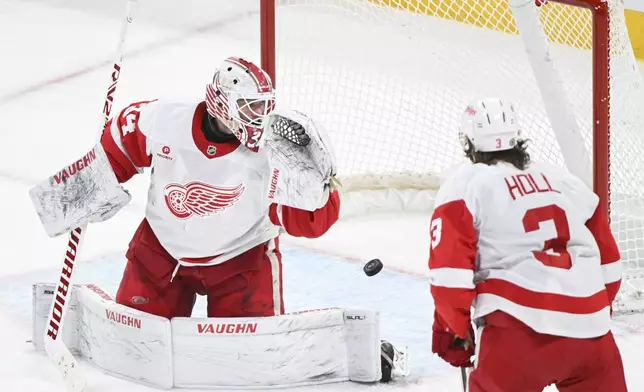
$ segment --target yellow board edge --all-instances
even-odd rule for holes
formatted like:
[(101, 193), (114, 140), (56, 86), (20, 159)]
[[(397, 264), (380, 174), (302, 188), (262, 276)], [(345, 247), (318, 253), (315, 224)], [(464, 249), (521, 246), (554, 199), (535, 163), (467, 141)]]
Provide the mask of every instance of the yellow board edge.
[[(495, 30), (516, 34), (517, 30), (506, 0), (387, 0), (365, 0), (365, 1), (398, 9), (404, 9), (416, 13), (444, 18)], [(552, 36), (547, 33), (550, 39), (555, 42), (564, 43), (575, 47), (590, 48), (591, 44), (589, 11), (551, 3), (545, 11), (553, 14), (559, 25), (563, 25), (565, 30), (571, 33), (567, 36)], [(625, 10), (625, 17), (630, 39), (636, 57), (644, 61), (644, 13), (632, 10)], [(579, 20), (587, 20), (588, 26), (580, 30), (578, 24)], [(481, 16), (476, 19), (473, 15)], [(572, 36), (576, 37), (571, 40)]]

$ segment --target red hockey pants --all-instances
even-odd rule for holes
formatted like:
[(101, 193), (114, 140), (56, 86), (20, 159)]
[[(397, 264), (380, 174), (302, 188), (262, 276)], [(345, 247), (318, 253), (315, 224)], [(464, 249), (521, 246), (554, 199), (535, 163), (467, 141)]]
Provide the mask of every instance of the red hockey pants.
[(560, 392), (627, 392), (622, 360), (611, 332), (598, 338), (584, 339), (570, 338), (539, 334), (515, 318), (505, 313), (498, 311), (485, 316), (486, 325), (480, 335), (476, 367), (469, 377), (469, 392), (542, 392), (544, 388), (550, 384), (555, 384)]
[(277, 239), (273, 239), (221, 264), (210, 266), (180, 267), (172, 280), (171, 278), (177, 263), (158, 242), (148, 223), (144, 220), (137, 230), (126, 254), (128, 261), (116, 297), (116, 302), (145, 312), (168, 318), (177, 317), (187, 317), (191, 315), (197, 294), (206, 295), (208, 303), (207, 308), (208, 317), (253, 317), (283, 314), (281, 259)]

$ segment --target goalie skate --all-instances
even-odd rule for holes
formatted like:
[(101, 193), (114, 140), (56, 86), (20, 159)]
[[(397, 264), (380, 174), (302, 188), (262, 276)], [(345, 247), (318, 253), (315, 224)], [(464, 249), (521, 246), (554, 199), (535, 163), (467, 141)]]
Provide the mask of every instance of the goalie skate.
[(385, 340), (381, 340), (381, 361), (382, 375), (381, 382), (385, 383), (390, 382), (393, 378), (404, 377), (408, 376), (410, 373), (408, 366), (407, 346), (405, 346), (401, 349), (397, 348), (392, 344)]

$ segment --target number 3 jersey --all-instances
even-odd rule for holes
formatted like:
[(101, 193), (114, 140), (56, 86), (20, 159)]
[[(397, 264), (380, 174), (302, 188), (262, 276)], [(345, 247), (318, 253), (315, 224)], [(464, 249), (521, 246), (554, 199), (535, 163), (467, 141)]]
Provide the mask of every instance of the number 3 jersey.
[(445, 183), (438, 192), (430, 227), (431, 242), (429, 263), (431, 289), (437, 311), (445, 320), (454, 333), (464, 337), (469, 329), (471, 304), (474, 308), (474, 319), (498, 310), (505, 312), (520, 320), (539, 333), (570, 337), (583, 338), (602, 336), (610, 330), (610, 305), (617, 293), (621, 277), (620, 255), (607, 220), (598, 205), (598, 197), (579, 179), (561, 168), (532, 162), (528, 169), (522, 171), (505, 162), (493, 165), (477, 164), (464, 167)]
[(297, 236), (316, 237), (326, 231), (337, 218), (340, 200), (332, 194), (326, 206), (314, 212), (304, 211), (272, 204), (269, 197), (272, 176), (266, 153), (253, 152), (241, 145), (237, 139), (222, 143), (209, 142), (200, 128), (206, 112), (204, 103), (177, 103), (153, 101), (132, 104), (111, 120), (103, 134), (101, 141), (119, 181), (124, 182), (146, 167), (152, 167), (145, 217), (154, 233), (167, 252), (185, 266), (218, 264), (234, 257), (253, 247), (278, 236), (278, 226), (283, 226), (287, 232)]

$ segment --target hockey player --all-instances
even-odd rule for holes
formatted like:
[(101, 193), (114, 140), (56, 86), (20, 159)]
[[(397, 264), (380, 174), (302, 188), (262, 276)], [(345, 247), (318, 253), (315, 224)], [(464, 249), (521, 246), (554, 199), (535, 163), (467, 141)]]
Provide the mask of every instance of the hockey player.
[[(274, 117), (274, 92), (270, 77), (256, 65), (240, 58), (232, 57), (225, 60), (208, 86), (204, 103), (171, 103), (157, 100), (130, 104), (109, 122), (100, 140), (119, 183), (124, 183), (148, 166), (152, 168), (145, 216), (130, 243), (126, 256), (128, 261), (116, 297), (118, 303), (143, 311), (168, 318), (191, 315), (197, 293), (208, 298), (207, 312), (209, 317), (273, 316), (283, 313), (281, 257), (278, 240), (279, 226), (291, 235), (312, 238), (322, 236), (338, 218), (340, 204), (337, 192), (330, 190), (329, 184), (333, 169), (330, 154), (319, 148), (310, 153), (311, 146), (298, 145), (274, 134), (272, 147), (261, 147), (269, 122), (278, 120), (296, 127), (300, 137), (324, 137), (311, 121), (300, 113), (293, 114), (310, 122), (308, 126), (281, 116)], [(327, 163), (323, 181), (313, 184), (310, 190), (290, 184), (301, 195), (316, 195), (303, 202), (314, 207), (307, 210), (277, 203), (283, 173), (272, 165), (270, 151), (279, 151), (279, 142), (304, 152), (295, 160), (317, 155)], [(307, 178), (315, 169), (294, 173), (297, 178)]]
[[(48, 235), (53, 237), (73, 230), (67, 257), (74, 256), (83, 228), (90, 222), (102, 222), (112, 217), (132, 199), (121, 184), (150, 166), (150, 184), (145, 216), (130, 243), (125, 270), (115, 299), (121, 306), (116, 308), (110, 296), (93, 284), (77, 287), (76, 306), (92, 309), (77, 327), (79, 335), (92, 335), (90, 346), (100, 346), (100, 365), (109, 372), (167, 388), (178, 382), (185, 387), (199, 373), (199, 386), (261, 385), (284, 386), (333, 382), (346, 379), (361, 382), (390, 381), (395, 373), (407, 375), (405, 353), (379, 337), (377, 312), (335, 308), (298, 312), (277, 318), (264, 317), (283, 314), (281, 262), (278, 238), (281, 229), (294, 236), (313, 238), (323, 235), (338, 219), (340, 202), (336, 187), (332, 147), (322, 127), (302, 112), (274, 110), (274, 92), (269, 76), (257, 66), (240, 58), (232, 57), (225, 60), (206, 89), (206, 101), (191, 103), (146, 101), (130, 104), (107, 123), (99, 142), (87, 154), (30, 189), (32, 201)], [(172, 326), (173, 347), (198, 338), (205, 353), (215, 346), (218, 360), (208, 364), (209, 374), (186, 364), (168, 377), (168, 327)], [(133, 368), (121, 348), (151, 340), (144, 369)], [(208, 296), (207, 314), (213, 321), (185, 319), (191, 315), (197, 294)], [(234, 339), (218, 339), (223, 335), (246, 335), (253, 343), (239, 351)], [(67, 258), (60, 277), (68, 288), (74, 265)], [(307, 369), (282, 365), (292, 363), (295, 350), (303, 352), (298, 361)], [(37, 331), (48, 327), (47, 317), (34, 319)], [(44, 297), (33, 291), (35, 304), (49, 300), (46, 288)], [(335, 354), (338, 350), (349, 353), (351, 361)], [(244, 322), (225, 321), (232, 317), (246, 317)], [(380, 354), (373, 349), (375, 342), (381, 344)], [(262, 369), (273, 366), (268, 377)], [(201, 365), (201, 357), (196, 357), (195, 365)], [(165, 369), (163, 378), (156, 369)], [(219, 360), (221, 356), (232, 355), (226, 360)], [(226, 351), (225, 344), (236, 346)]]
[(619, 251), (597, 196), (580, 180), (563, 169), (530, 161), (517, 113), (512, 105), (497, 99), (485, 99), (468, 105), (462, 117), (460, 139), (466, 155), (472, 163), (459, 171), (442, 186), (437, 195), (430, 228), (431, 243), (429, 260), (431, 291), (435, 304), (432, 351), (455, 367), (468, 367), (475, 350), (475, 342), (471, 321), (477, 325), (476, 365), (469, 379), (469, 392), (537, 392), (553, 382), (561, 392), (615, 392), (626, 391), (622, 360), (610, 330), (611, 304), (617, 294), (621, 280)]

